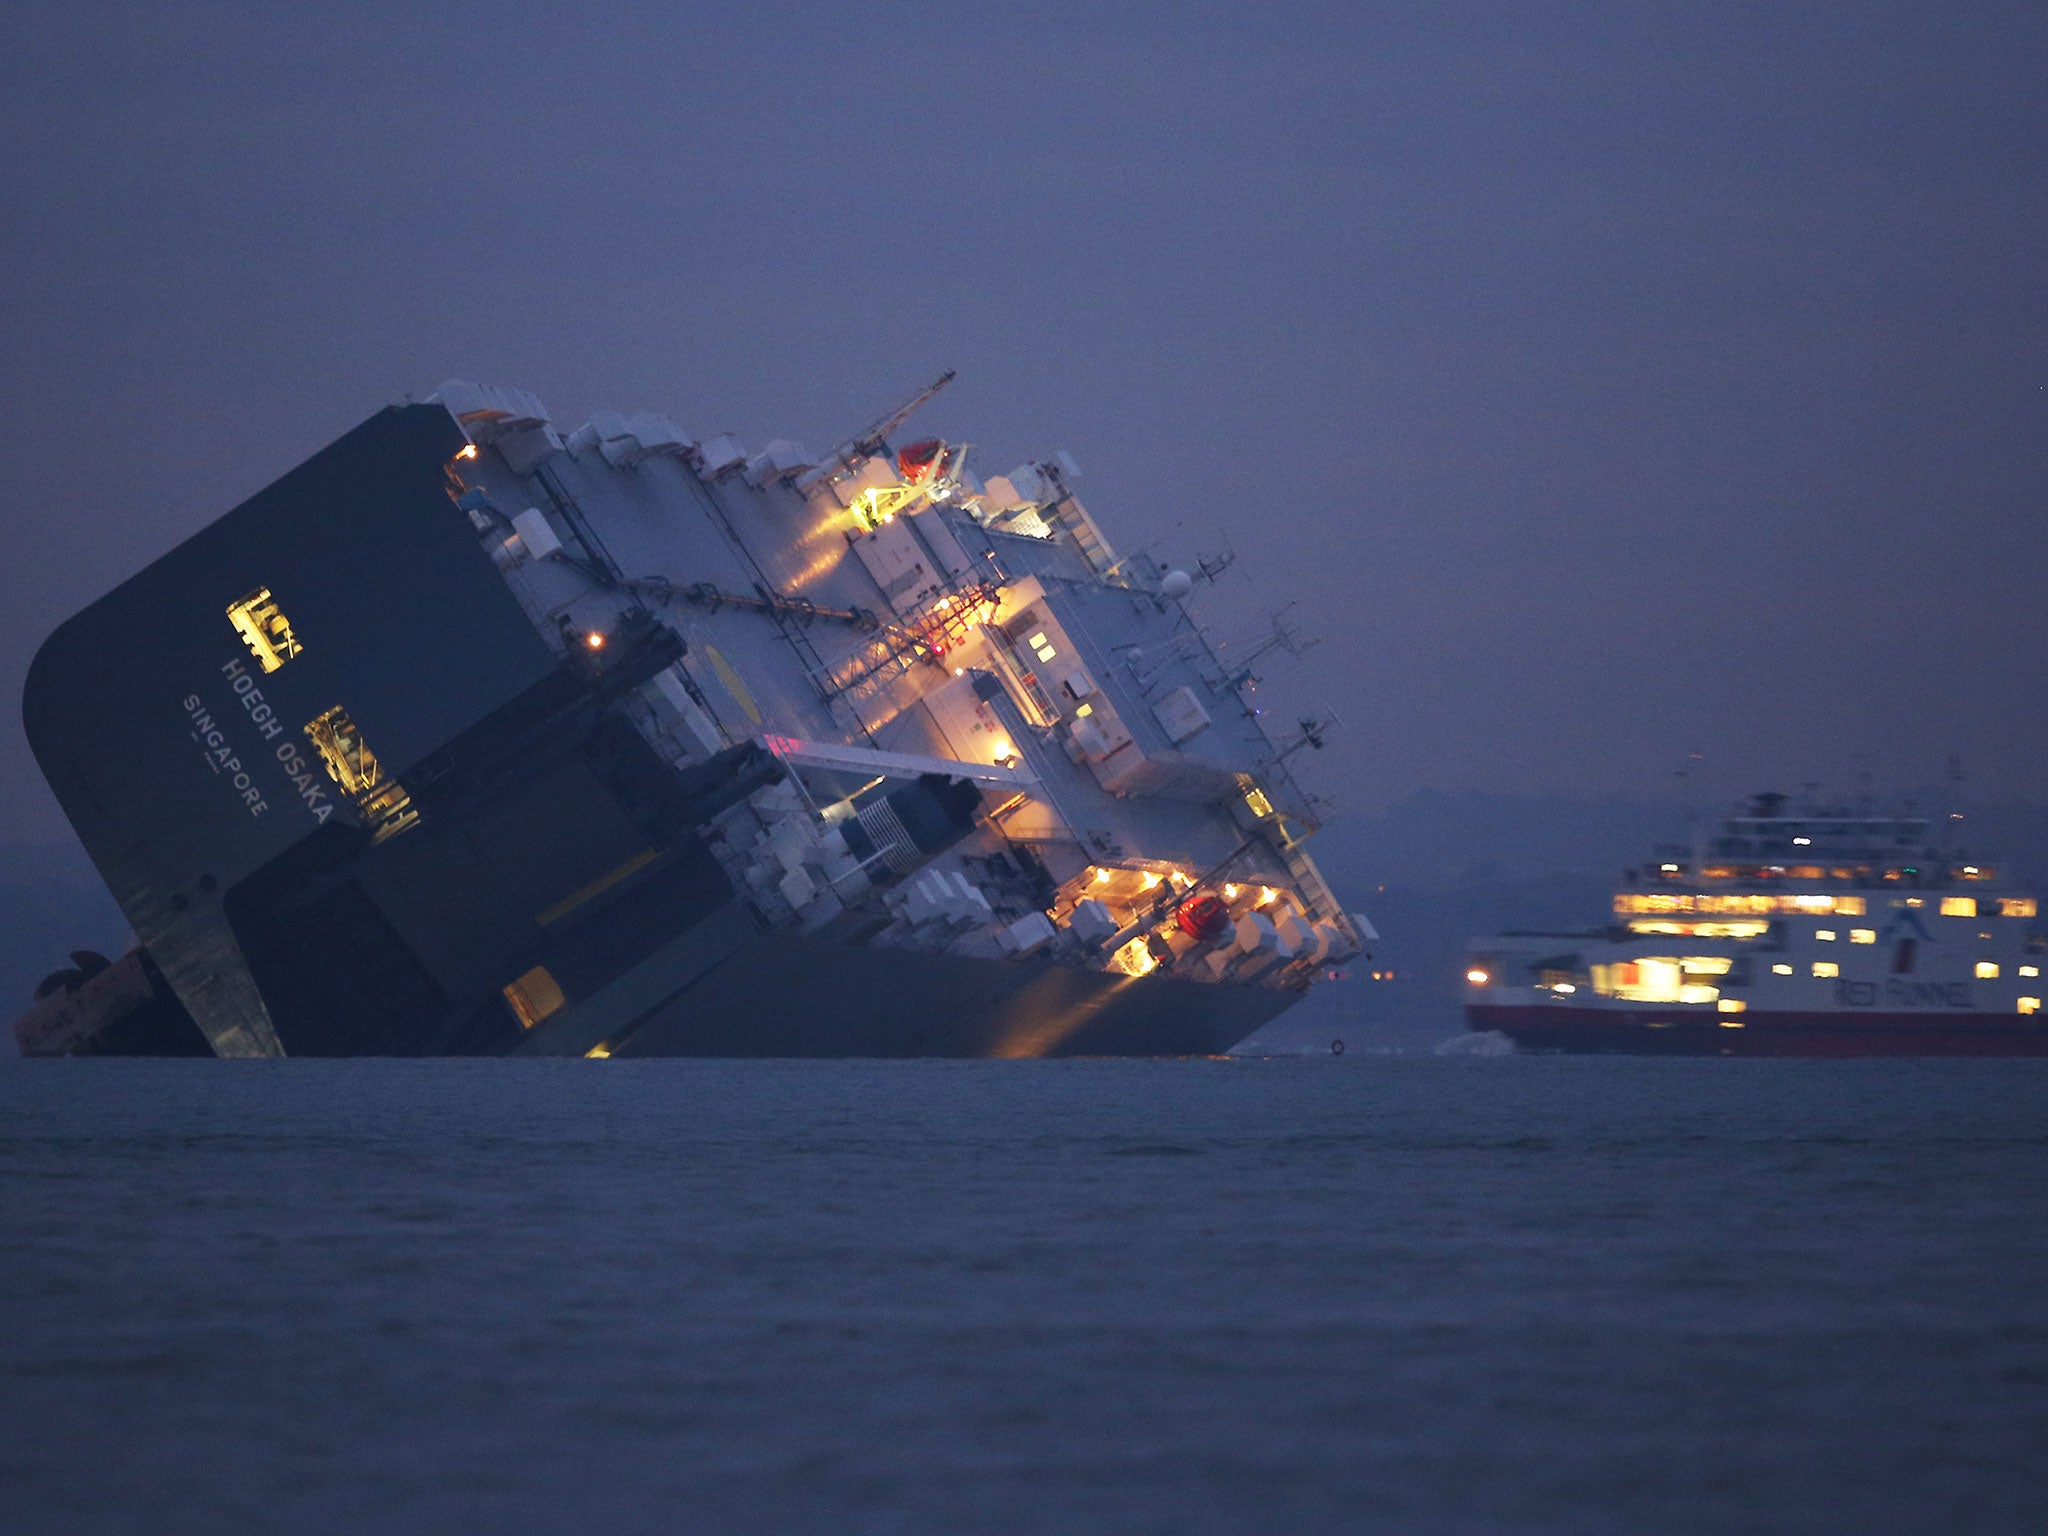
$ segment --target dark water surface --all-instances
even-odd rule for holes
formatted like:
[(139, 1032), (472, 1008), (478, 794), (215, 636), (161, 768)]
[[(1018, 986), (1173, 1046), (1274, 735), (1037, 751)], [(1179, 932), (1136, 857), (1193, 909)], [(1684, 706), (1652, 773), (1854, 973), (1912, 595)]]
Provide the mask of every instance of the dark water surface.
[(1015, 1063), (0, 1063), (0, 1526), (11, 1532), (372, 1532), (2043, 1531), (2048, 1513), (2048, 1062), (1775, 1062), (1363, 1056), (1337, 1060)]

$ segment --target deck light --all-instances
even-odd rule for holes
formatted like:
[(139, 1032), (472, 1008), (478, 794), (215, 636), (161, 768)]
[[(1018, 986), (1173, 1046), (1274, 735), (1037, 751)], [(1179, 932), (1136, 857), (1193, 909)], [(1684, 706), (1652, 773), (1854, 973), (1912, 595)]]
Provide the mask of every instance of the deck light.
[(604, 634), (597, 631), (591, 631), (585, 635), (586, 646), (593, 651), (601, 650), (606, 643)]
[(1237, 899), (1241, 889), (1238, 885), (1226, 883), (1222, 889), (1224, 898), (1228, 901), (1233, 901)]
[(472, 460), (477, 458), (478, 450), (474, 443), (465, 445), (456, 455), (457, 459)]
[(1466, 971), (1466, 981), (1475, 986), (1485, 986), (1489, 980), (1489, 973), (1482, 969), (1474, 968)]

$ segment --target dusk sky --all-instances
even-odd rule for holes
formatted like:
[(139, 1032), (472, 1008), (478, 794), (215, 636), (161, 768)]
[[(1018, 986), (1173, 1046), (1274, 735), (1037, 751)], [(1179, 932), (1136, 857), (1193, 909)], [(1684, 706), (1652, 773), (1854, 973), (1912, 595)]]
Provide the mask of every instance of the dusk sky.
[[(831, 446), (949, 366), (961, 374), (917, 428), (972, 441), (983, 474), (1067, 448), (1086, 472), (1076, 487), (1119, 547), (1240, 557), (1203, 601), (1222, 635), (1246, 640), (1281, 602), (1319, 646), (1269, 672), (1276, 701), (1340, 717), (1310, 782), (1366, 813), (1425, 789), (1650, 797), (1695, 750), (1715, 789), (1930, 782), (1953, 757), (1979, 795), (2038, 800), (2048, 739), (2042, 521), (2048, 442), (2048, 9), (2035, 4), (1000, 6), (435, 7), (13, 6), (0, 13), (0, 387), (11, 438), (0, 582), (0, 675), (13, 698), (40, 640), (64, 618), (385, 404), (458, 376), (529, 388), (569, 427), (595, 408), (662, 410), (693, 431)], [(68, 837), (9, 706), (0, 722), (0, 843)]]

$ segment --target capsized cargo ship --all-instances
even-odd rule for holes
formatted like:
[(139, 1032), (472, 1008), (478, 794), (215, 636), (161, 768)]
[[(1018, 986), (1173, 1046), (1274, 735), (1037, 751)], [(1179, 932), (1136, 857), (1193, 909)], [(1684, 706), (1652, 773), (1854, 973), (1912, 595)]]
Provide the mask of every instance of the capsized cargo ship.
[(1612, 926), (1588, 932), (1514, 933), (1473, 941), (1468, 960), (1466, 1016), (1470, 1029), (1503, 1033), (1525, 1049), (1572, 1052), (1805, 1056), (1918, 1055), (2048, 1056), (2048, 1016), (2041, 1013), (2048, 938), (2039, 925), (2037, 898), (1958, 846), (1945, 824), (1909, 814), (1875, 815), (1837, 804), (1792, 809), (1784, 796), (1765, 793), (1691, 845), (1672, 845), (1626, 875), (1614, 898)]
[(1116, 550), (1072, 489), (1079, 470), (1065, 454), (981, 480), (958, 442), (889, 440), (950, 373), (902, 409), (821, 456), (793, 442), (695, 436), (659, 414), (601, 414), (565, 433), (531, 393), (459, 382), (379, 413), (59, 627), (31, 664), (23, 716), (39, 764), (139, 941), (120, 961), (80, 955), (15, 1026), (24, 1053), (203, 1052), (234, 1057), (477, 1054), (808, 1056), (1180, 1054), (1228, 1050), (1373, 937), (1331, 891), (1304, 848), (1317, 820), (1288, 760), (1322, 738), (1315, 722), (1275, 740), (1253, 701), (1256, 679), (1195, 622), (1189, 575)]

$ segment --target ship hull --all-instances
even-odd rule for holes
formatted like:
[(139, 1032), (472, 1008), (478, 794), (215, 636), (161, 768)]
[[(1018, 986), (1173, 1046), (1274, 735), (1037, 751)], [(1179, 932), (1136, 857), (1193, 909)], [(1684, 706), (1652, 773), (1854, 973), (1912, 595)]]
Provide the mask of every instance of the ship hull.
[(996, 960), (896, 948), (878, 948), (759, 929), (736, 904), (649, 958), (631, 977), (543, 1022), (520, 1046), (521, 1054), (735, 1057), (946, 1057), (1025, 1058), (1067, 1055), (1165, 1057), (1223, 1053), (1300, 999), (1294, 990), (1198, 983), (1160, 974), (1138, 977), (1026, 959)]
[(1556, 1053), (1800, 1057), (2048, 1056), (2048, 1027), (2025, 1015), (1787, 1011), (1746, 1013), (1740, 1028), (1726, 1025), (1713, 1015), (1688, 1016), (1689, 1010), (1467, 1005), (1466, 1017), (1471, 1030), (1504, 1034), (1523, 1050)]

